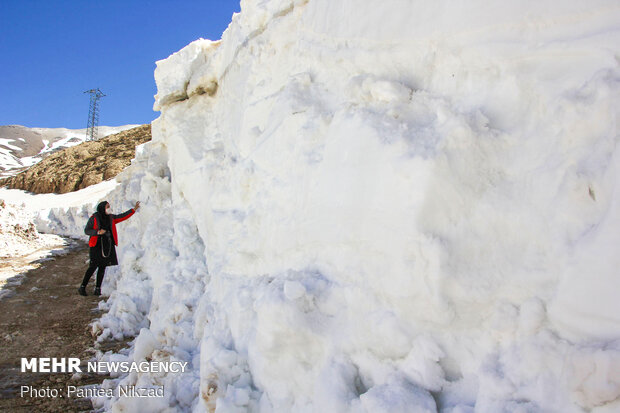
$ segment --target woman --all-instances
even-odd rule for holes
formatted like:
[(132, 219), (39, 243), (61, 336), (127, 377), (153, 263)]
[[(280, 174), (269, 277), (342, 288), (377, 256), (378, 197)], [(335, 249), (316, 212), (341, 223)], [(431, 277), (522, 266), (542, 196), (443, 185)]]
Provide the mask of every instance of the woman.
[(118, 265), (117, 257), (115, 247), (118, 244), (115, 224), (123, 221), (129, 218), (137, 211), (140, 206), (139, 200), (133, 208), (119, 215), (111, 214), (110, 204), (106, 201), (102, 201), (97, 206), (97, 212), (92, 215), (88, 221), (84, 230), (85, 234), (90, 235), (89, 243), (90, 249), (89, 253), (90, 259), (90, 264), (85, 274), (81, 285), (78, 290), (80, 295), (87, 296), (86, 287), (95, 270), (98, 269), (94, 294), (97, 296), (101, 295), (101, 286), (104, 276), (106, 266)]

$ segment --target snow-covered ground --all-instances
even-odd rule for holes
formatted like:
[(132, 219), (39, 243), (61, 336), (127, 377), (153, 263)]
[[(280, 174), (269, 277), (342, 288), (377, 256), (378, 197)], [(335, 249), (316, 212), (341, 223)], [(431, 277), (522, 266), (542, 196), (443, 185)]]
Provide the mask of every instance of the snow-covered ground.
[[(37, 163), (46, 156), (55, 151), (64, 148), (77, 145), (86, 141), (86, 129), (46, 128), (29, 128), (17, 125), (0, 126), (0, 178), (10, 176)], [(126, 125), (117, 127), (99, 126), (98, 138), (100, 138), (136, 127), (141, 125)], [(31, 153), (33, 147), (43, 147), (34, 154), (26, 155), (25, 153)], [(25, 147), (30, 150), (24, 151)]]
[(78, 191), (62, 194), (56, 194), (52, 193), (44, 194), (34, 194), (26, 191), (4, 188), (0, 188), (0, 198), (13, 204), (23, 204), (23, 209), (31, 213), (37, 213), (37, 215), (44, 215), (49, 209), (56, 208), (63, 208), (80, 207), (94, 203), (118, 186), (118, 182), (114, 178), (83, 189)]
[[(85, 219), (94, 212), (94, 206), (119, 184), (114, 179), (97, 184), (76, 192), (64, 194), (34, 194), (19, 190), (0, 188), (0, 258), (3, 262), (0, 266), (0, 288), (7, 279), (33, 268), (32, 263), (49, 254), (52, 250), (65, 247), (67, 244), (65, 240), (56, 234), (86, 239), (83, 230)], [(54, 210), (57, 215), (62, 216), (62, 220), (65, 224), (61, 227), (54, 227), (48, 218), (50, 210)]]
[[(119, 213), (140, 199), (143, 208), (119, 227), (119, 266), (105, 276), (106, 313), (93, 327), (102, 332), (100, 339), (138, 335), (129, 354), (103, 355), (108, 359), (189, 361), (192, 371), (178, 375), (131, 373), (103, 384), (164, 385), (166, 397), (97, 399), (108, 411), (327, 412), (620, 412), (620, 204), (620, 159), (618, 119), (620, 112), (620, 3), (614, 0), (501, 2), (482, 0), (464, 2), (405, 0), (244, 0), (219, 43), (200, 39), (156, 65), (156, 108), (162, 112), (153, 125), (153, 140), (141, 146), (132, 165), (117, 178), (122, 182), (107, 198)], [(51, 228), (79, 228), (72, 214), (52, 208), (47, 219)]]
[(3, 287), (8, 279), (32, 268), (33, 262), (48, 254), (51, 250), (65, 245), (63, 238), (52, 234), (41, 234), (37, 230), (31, 216), (19, 206), (0, 200), (0, 298), (3, 294)]

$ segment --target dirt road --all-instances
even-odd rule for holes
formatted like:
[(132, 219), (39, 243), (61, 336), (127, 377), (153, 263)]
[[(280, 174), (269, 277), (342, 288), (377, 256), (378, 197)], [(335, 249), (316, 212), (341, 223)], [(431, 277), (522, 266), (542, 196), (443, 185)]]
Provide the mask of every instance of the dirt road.
[[(95, 338), (90, 334), (89, 323), (100, 314), (96, 307), (103, 298), (92, 295), (95, 275), (88, 285), (88, 297), (83, 297), (76, 293), (88, 263), (88, 248), (84, 242), (74, 242), (67, 254), (42, 261), (40, 267), (26, 273), (18, 286), (15, 282), (9, 282), (0, 301), (0, 411), (15, 412), (84, 412), (92, 409), (90, 400), (66, 397), (38, 397), (28, 390), (22, 395), (23, 386), (50, 394), (50, 389), (58, 389), (65, 395), (67, 386), (80, 386), (102, 382), (106, 377), (84, 372), (80, 378), (72, 377), (73, 373), (21, 373), (21, 358), (46, 357), (77, 357), (85, 364), (95, 353), (94, 344)], [(106, 343), (102, 350), (117, 350), (127, 344), (122, 342)]]

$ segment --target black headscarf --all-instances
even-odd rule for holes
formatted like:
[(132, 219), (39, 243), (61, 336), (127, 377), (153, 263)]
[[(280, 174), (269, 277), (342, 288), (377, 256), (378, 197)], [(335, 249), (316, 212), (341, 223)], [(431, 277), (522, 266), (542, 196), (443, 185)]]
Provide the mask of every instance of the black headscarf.
[(98, 204), (96, 209), (101, 223), (100, 228), (111, 230), (111, 224), (109, 215), (105, 213), (106, 206), (108, 203), (107, 201), (103, 201)]

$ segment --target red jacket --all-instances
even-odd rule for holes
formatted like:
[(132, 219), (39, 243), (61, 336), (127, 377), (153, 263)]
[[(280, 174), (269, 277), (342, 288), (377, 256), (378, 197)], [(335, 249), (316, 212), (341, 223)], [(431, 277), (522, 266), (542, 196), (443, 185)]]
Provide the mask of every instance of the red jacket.
[[(99, 224), (96, 218), (96, 214), (93, 214), (88, 221), (84, 230), (85, 234), (90, 235), (89, 242), (89, 247), (94, 247), (97, 243), (97, 239), (98, 235), (97, 232), (99, 229)], [(112, 235), (114, 240), (114, 244), (118, 245), (117, 237), (117, 233), (115, 225), (116, 223), (121, 222), (131, 217), (135, 212), (133, 208), (123, 213), (118, 215), (110, 214), (111, 220)]]

